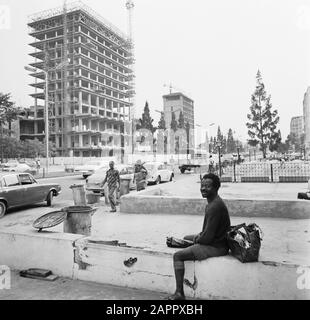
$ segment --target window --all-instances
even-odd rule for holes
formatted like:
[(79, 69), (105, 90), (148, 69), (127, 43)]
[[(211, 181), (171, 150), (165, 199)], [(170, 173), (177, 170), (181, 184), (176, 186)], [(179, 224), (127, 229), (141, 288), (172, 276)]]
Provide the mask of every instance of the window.
[(21, 182), (21, 184), (24, 185), (32, 184), (33, 182), (33, 181), (29, 175), (27, 174), (21, 174), (19, 175)]
[(82, 73), (81, 71), (82, 76), (88, 78), (88, 72), (86, 70), (82, 69)]
[(4, 177), (5, 183), (7, 187), (11, 186), (15, 186), (20, 185), (17, 175), (9, 175)]

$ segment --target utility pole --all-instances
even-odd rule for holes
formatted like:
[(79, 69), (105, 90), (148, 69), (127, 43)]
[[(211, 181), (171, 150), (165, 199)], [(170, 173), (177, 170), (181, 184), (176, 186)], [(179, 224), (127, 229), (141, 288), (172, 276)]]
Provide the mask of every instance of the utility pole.
[(45, 108), (44, 113), (45, 133), (45, 143), (46, 163), (46, 170), (45, 174), (47, 175), (49, 170), (49, 124), (48, 120), (49, 106), (49, 92), (48, 88), (49, 84), (49, 59), (48, 48), (46, 44), (44, 44), (45, 64), (44, 70), (43, 70), (45, 77), (45, 88), (44, 92), (45, 96)]

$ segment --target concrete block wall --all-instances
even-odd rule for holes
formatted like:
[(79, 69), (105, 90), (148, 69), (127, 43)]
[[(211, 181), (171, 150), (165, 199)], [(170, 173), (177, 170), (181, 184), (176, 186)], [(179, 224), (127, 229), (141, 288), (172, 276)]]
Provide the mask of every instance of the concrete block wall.
[(43, 268), (51, 270), (55, 274), (65, 277), (73, 278), (73, 266), (74, 256), (73, 245), (75, 241), (83, 237), (80, 235), (49, 232), (24, 231), (11, 229), (8, 231), (0, 230), (0, 265), (7, 265), (12, 269), (21, 270), (31, 268)]
[[(1, 249), (0, 260), (0, 265), (7, 265), (12, 269), (40, 268), (49, 269), (55, 274), (65, 277), (132, 288), (145, 289), (169, 293), (174, 292), (175, 286), (172, 257), (175, 249), (171, 249), (171, 253), (158, 252), (134, 247), (117, 247), (94, 241), (91, 237), (85, 237), (77, 235), (48, 232), (39, 233), (27, 231), (22, 232), (10, 229), (10, 231), (0, 231), (0, 247), (6, 250)], [(260, 262), (243, 264), (231, 256), (213, 258), (200, 262), (187, 262), (185, 277), (188, 281), (185, 290), (185, 296), (206, 299), (310, 299), (310, 291), (297, 289), (297, 280), (299, 276), (297, 272), (298, 265), (267, 262)], [(123, 263), (130, 258), (137, 258), (136, 263), (129, 267)]]
[[(163, 195), (160, 189), (153, 189), (138, 193), (134, 193), (121, 197), (120, 211), (123, 213), (160, 214), (166, 214), (203, 215), (206, 204), (206, 199), (167, 196)], [(301, 219), (310, 219), (310, 202), (299, 200), (280, 200), (240, 199), (224, 199), (229, 211), (230, 216), (247, 217), (263, 217), (278, 218)]]

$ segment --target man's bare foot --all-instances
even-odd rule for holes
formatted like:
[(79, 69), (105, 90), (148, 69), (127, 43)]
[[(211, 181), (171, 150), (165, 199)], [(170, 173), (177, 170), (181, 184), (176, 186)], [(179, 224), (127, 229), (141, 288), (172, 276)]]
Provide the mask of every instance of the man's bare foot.
[(174, 294), (167, 297), (167, 300), (186, 300), (184, 294), (182, 294), (178, 292), (174, 293)]

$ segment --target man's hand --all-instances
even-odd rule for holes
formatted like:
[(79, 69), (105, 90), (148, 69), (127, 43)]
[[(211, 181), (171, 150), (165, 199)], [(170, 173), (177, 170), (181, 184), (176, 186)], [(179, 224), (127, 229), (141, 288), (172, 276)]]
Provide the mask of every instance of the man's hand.
[(198, 243), (198, 240), (200, 236), (200, 234), (198, 234), (194, 237), (193, 241), (195, 244)]

